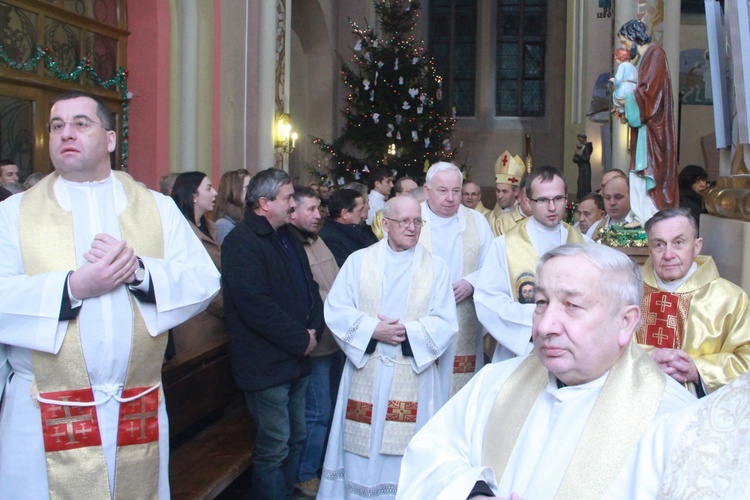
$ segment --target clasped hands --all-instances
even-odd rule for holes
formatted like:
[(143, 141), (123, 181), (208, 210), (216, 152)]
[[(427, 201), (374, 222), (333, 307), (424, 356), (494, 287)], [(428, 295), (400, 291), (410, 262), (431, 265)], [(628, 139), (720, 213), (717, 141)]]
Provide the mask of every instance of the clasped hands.
[(377, 341), (386, 343), (392, 345), (398, 345), (406, 340), (406, 326), (400, 323), (398, 318), (389, 318), (379, 313), (378, 316), (379, 322), (376, 326), (373, 332), (372, 338)]
[(81, 300), (102, 295), (111, 291), (119, 285), (132, 283), (134, 279), (134, 274), (138, 266), (137, 258), (133, 249), (127, 246), (127, 242), (118, 240), (108, 234), (97, 234), (94, 239), (89, 250), (83, 255), (87, 262), (77, 269), (70, 275), (69, 282), (70, 291), (75, 299)]

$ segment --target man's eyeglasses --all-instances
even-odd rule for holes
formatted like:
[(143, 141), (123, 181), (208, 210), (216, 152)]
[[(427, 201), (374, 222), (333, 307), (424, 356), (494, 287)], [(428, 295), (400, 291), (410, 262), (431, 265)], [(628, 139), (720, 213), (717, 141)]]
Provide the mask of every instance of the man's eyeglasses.
[(427, 222), (421, 218), (413, 219), (394, 219), (385, 217), (383, 218), (397, 223), (399, 228), (403, 228), (408, 226), (413, 223), (415, 227), (420, 228)]
[(112, 130), (99, 123), (84, 116), (75, 118), (72, 122), (68, 122), (58, 119), (54, 119), (47, 123), (47, 131), (51, 134), (58, 135), (62, 133), (66, 124), (69, 124), (79, 132), (88, 132), (91, 128), (92, 124), (98, 125), (108, 131)]
[(548, 205), (550, 202), (556, 205), (566, 200), (567, 196), (565, 195), (560, 195), (553, 198), (544, 197), (536, 198), (538, 199), (529, 198), (529, 200), (539, 204)]

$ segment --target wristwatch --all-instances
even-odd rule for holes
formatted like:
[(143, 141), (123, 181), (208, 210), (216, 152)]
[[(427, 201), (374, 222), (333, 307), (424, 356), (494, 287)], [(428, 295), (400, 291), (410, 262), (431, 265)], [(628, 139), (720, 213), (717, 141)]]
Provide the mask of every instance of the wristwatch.
[(142, 284), (146, 277), (146, 269), (144, 264), (142, 260), (138, 257), (137, 258), (138, 266), (134, 274), (134, 280), (129, 286), (136, 287)]

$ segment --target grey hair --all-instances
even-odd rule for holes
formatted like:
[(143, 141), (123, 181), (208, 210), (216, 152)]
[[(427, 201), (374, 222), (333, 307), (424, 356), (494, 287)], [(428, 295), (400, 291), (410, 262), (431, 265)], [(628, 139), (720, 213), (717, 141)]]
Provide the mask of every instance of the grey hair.
[(271, 168), (261, 171), (251, 178), (247, 191), (246, 198), (246, 206), (253, 210), (258, 209), (260, 198), (265, 198), (271, 201), (275, 200), (282, 185), (291, 184), (291, 180), (288, 174), (282, 170)]
[(654, 225), (659, 222), (669, 219), (679, 217), (685, 217), (690, 224), (695, 238), (699, 238), (699, 232), (697, 222), (693, 216), (689, 208), (678, 207), (674, 208), (670, 208), (659, 211), (650, 218), (643, 226), (648, 238)]
[(617, 311), (626, 306), (635, 305), (640, 307), (643, 291), (642, 279), (640, 269), (627, 255), (600, 243), (580, 243), (563, 245), (547, 252), (540, 258), (536, 272), (539, 277), (543, 265), (552, 259), (558, 257), (572, 257), (581, 255), (586, 257), (602, 275), (599, 284), (601, 291), (611, 300), (610, 311)]
[(451, 163), (447, 162), (438, 162), (429, 167), (425, 179), (425, 183), (428, 187), (432, 187), (432, 180), (438, 173), (447, 171), (450, 172), (455, 172), (459, 178), (459, 182), (463, 182), (463, 175), (460, 170), (457, 166)]

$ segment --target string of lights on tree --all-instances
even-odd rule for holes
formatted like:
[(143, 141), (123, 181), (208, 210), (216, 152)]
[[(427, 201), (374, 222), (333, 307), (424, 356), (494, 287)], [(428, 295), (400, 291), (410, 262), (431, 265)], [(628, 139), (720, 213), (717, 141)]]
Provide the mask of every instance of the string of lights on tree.
[(419, 1), (402, 0), (375, 0), (375, 9), (384, 37), (380, 37), (370, 25), (363, 29), (350, 19), (350, 29), (357, 39), (351, 60), (358, 67), (356, 72), (341, 58), (341, 77), (350, 90), (342, 113), (346, 120), (340, 136), (329, 143), (320, 138), (312, 139), (330, 158), (329, 174), (331, 179), (340, 185), (353, 180), (364, 181), (372, 168), (385, 165), (393, 169), (398, 177), (406, 175), (416, 178), (421, 177), (429, 164), (452, 158), (456, 151), (449, 142), (456, 121), (443, 99), (442, 78), (437, 74), (434, 62), (421, 42), (412, 35), (418, 18)]
[(122, 125), (121, 158), (121, 168), (126, 172), (128, 159), (129, 109), (129, 102), (130, 98), (126, 83), (128, 71), (122, 67), (117, 69), (113, 77), (104, 81), (93, 67), (92, 60), (83, 57), (76, 65), (71, 72), (66, 72), (60, 69), (58, 64), (53, 57), (50, 49), (39, 47), (35, 50), (29, 60), (20, 63), (12, 60), (6, 53), (4, 46), (0, 43), (0, 59), (9, 67), (14, 70), (28, 72), (33, 71), (43, 58), (46, 68), (53, 76), (62, 81), (80, 81), (81, 74), (85, 71), (87, 75), (96, 85), (106, 89), (112, 89), (119, 88), (120, 97), (122, 101)]

